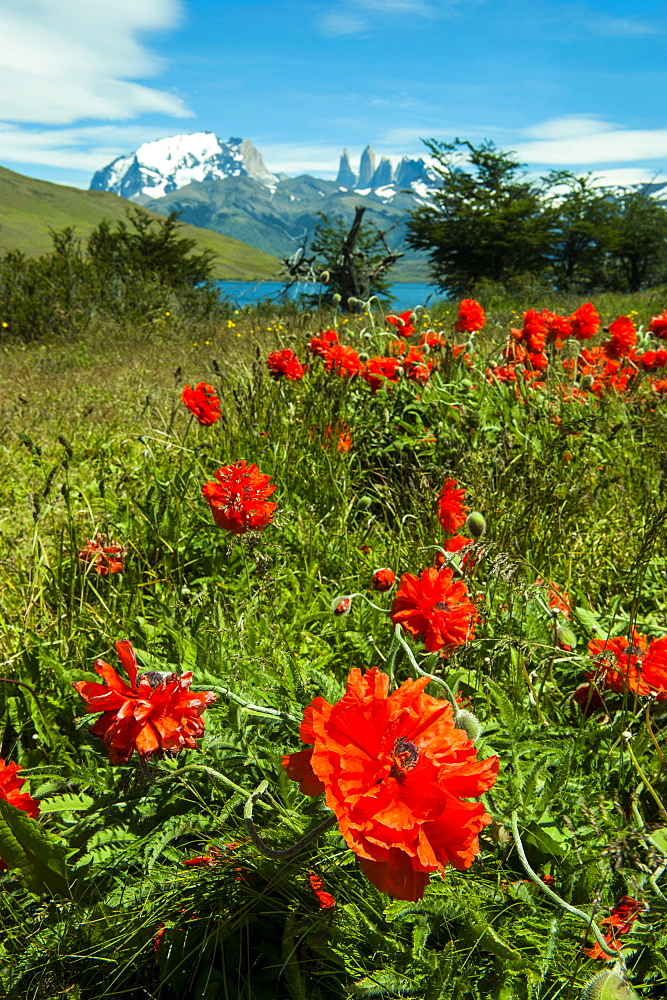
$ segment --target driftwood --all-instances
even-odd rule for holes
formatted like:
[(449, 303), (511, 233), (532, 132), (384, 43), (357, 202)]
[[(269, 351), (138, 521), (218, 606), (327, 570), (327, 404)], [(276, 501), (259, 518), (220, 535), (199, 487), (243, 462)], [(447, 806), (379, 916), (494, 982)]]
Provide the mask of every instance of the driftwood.
[[(385, 254), (382, 258), (371, 263), (368, 258), (368, 253), (355, 249), (366, 207), (360, 206), (355, 209), (354, 220), (341, 246), (336, 262), (329, 264), (326, 283), (340, 295), (342, 306), (350, 311), (356, 311), (371, 297), (374, 281), (404, 255), (400, 252), (391, 250), (386, 242), (385, 234), (377, 230), (378, 242), (384, 246)], [(322, 270), (317, 264), (317, 254), (307, 255), (308, 236), (305, 236), (302, 244), (291, 257), (283, 259), (283, 271), (288, 288), (298, 282), (310, 282), (315, 283), (323, 281)]]

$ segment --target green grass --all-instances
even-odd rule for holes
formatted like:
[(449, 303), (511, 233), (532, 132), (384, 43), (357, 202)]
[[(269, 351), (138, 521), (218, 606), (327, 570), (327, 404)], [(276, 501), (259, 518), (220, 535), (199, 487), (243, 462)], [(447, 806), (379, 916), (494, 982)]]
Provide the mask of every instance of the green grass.
[[(87, 191), (30, 178), (0, 167), (0, 251), (19, 250), (30, 256), (36, 256), (48, 252), (52, 247), (50, 231), (72, 226), (78, 237), (84, 240), (103, 218), (109, 219), (112, 223), (125, 219), (129, 203), (124, 199), (107, 192)], [(197, 240), (197, 250), (211, 250), (215, 254), (214, 277), (221, 280), (246, 280), (274, 277), (280, 267), (276, 258), (245, 244), (212, 231), (183, 224), (181, 236)]]
[[(667, 987), (667, 911), (661, 865), (667, 861), (665, 715), (662, 704), (611, 696), (606, 712), (584, 719), (571, 697), (592, 667), (586, 644), (593, 635), (666, 634), (664, 569), (667, 538), (667, 401), (640, 378), (628, 394), (568, 399), (569, 377), (555, 360), (544, 390), (519, 391), (484, 378), (523, 308), (560, 305), (537, 297), (523, 303), (498, 297), (467, 364), (445, 352), (428, 386), (401, 382), (374, 395), (362, 381), (345, 382), (325, 372), (316, 358), (303, 382), (272, 382), (265, 357), (276, 346), (294, 348), (303, 361), (309, 336), (337, 322), (341, 339), (369, 355), (385, 351), (388, 339), (379, 315), (342, 319), (329, 313), (246, 311), (196, 329), (166, 319), (140, 333), (100, 324), (76, 341), (2, 345), (0, 372), (0, 630), (2, 755), (25, 766), (42, 809), (35, 850), (65, 856), (73, 886), (69, 897), (56, 876), (29, 866), (0, 874), (0, 982), (10, 1000), (143, 997), (165, 1000), (397, 1000), (580, 1000), (583, 985), (604, 966), (581, 952), (592, 940), (584, 922), (547, 897), (525, 874), (512, 837), (513, 812), (532, 868), (553, 878), (557, 894), (597, 923), (625, 893), (649, 904), (623, 940), (623, 953), (637, 996), (659, 999)], [(482, 725), (478, 757), (500, 756), (500, 776), (484, 803), (494, 821), (481, 836), (481, 856), (472, 869), (435, 878), (420, 903), (393, 901), (368, 883), (335, 827), (289, 859), (266, 857), (248, 836), (244, 804), (264, 779), (270, 784), (253, 809), (256, 828), (272, 848), (287, 848), (324, 817), (322, 802), (302, 795), (280, 767), (281, 755), (301, 748), (296, 721), (314, 696), (338, 701), (350, 669), (380, 665), (397, 684), (416, 675), (411, 657), (395, 644), (386, 612), (393, 598), (369, 587), (374, 567), (414, 573), (431, 564), (444, 535), (434, 512), (444, 478), (457, 477), (488, 524), (465, 580), (481, 614), (476, 636), (448, 658), (427, 655), (419, 639), (408, 643), (418, 665), (462, 693)], [(96, 657), (118, 665), (113, 643), (130, 638), (145, 668), (194, 672), (193, 687), (219, 690), (198, 751), (136, 767), (109, 766), (99, 742), (90, 736), (73, 680), (92, 679)], [(254, 463), (276, 483), (277, 517), (263, 532), (233, 540), (214, 527), (200, 488), (220, 466), (241, 458)], [(98, 530), (127, 546), (126, 570), (107, 580), (82, 572), (76, 554)], [(179, 400), (182, 386), (204, 380), (216, 387), (223, 417), (208, 429), (195, 424)], [(556, 647), (546, 588), (549, 581), (570, 592), (576, 645), (570, 651)], [(604, 323), (634, 308), (643, 326), (662, 303), (648, 296), (598, 300)], [(334, 913), (320, 911), (307, 877), (317, 871), (337, 903)], [(183, 862), (214, 844), (222, 853), (218, 865), (190, 869)], [(455, 304), (420, 324), (450, 333)], [(336, 428), (347, 425), (353, 442), (349, 452), (335, 450)], [(357, 593), (345, 617), (332, 615), (332, 600)], [(8, 835), (0, 816), (0, 856)]]

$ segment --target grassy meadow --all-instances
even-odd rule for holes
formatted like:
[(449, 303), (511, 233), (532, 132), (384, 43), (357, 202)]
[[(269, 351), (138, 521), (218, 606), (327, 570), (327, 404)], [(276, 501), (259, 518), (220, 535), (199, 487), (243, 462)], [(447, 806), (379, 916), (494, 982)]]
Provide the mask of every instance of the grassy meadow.
[[(140, 329), (95, 322), (78, 338), (25, 343), (0, 340), (0, 756), (21, 766), (38, 818), (0, 801), (0, 959), (0, 995), (23, 1000), (150, 998), (162, 1000), (350, 1000), (361, 997), (421, 1000), (562, 1000), (667, 996), (667, 717), (657, 681), (648, 693), (604, 649), (617, 637), (634, 669), (644, 647), (667, 636), (667, 399), (659, 367), (635, 359), (662, 344), (646, 327), (667, 304), (662, 293), (594, 298), (604, 328), (620, 315), (632, 318), (639, 341), (611, 373), (604, 355), (583, 364), (581, 351), (608, 339), (602, 329), (592, 341), (545, 345), (545, 366), (511, 361), (500, 353), (530, 307), (570, 316), (584, 301), (539, 295), (529, 301), (483, 300), (488, 320), (479, 333), (456, 332), (457, 302), (415, 312), (413, 344), (428, 332), (441, 333), (421, 354), (427, 373), (404, 366), (375, 391), (359, 376), (345, 377), (305, 348), (313, 336), (331, 328), (364, 359), (391, 354), (402, 328), (387, 323), (376, 303), (359, 316), (263, 307), (196, 324), (167, 315)], [(387, 672), (392, 689), (427, 672), (427, 693), (473, 715), (476, 759), (499, 758), (498, 780), (481, 798), (488, 816), (472, 866), (433, 873), (421, 899), (394, 898), (369, 882), (335, 824), (308, 838), (331, 814), (322, 797), (302, 794), (280, 759), (303, 749), (298, 730), (304, 708), (317, 696), (337, 704), (352, 669)], [(192, 673), (192, 692), (214, 692), (196, 749), (112, 765), (73, 682), (101, 682), (92, 665), (101, 658), (120, 672), (116, 641), (130, 640), (143, 671)], [(395, 628), (388, 616), (401, 576), (440, 565), (465, 587), (478, 619), (463, 642), (427, 651), (422, 637)], [(243, 459), (271, 478), (276, 512), (266, 528), (236, 536), (216, 526), (201, 490), (219, 468)], [(468, 509), (482, 513), (487, 528), (460, 551), (448, 551), (437, 498), (447, 479), (457, 481)], [(220, 400), (221, 419), (202, 427), (180, 400), (184, 385), (212, 385)], [(98, 534), (122, 548), (123, 572), (102, 575), (78, 555)], [(270, 378), (267, 355), (289, 347), (310, 367), (302, 379)], [(373, 590), (373, 571), (385, 566), (397, 574), (394, 590)]]

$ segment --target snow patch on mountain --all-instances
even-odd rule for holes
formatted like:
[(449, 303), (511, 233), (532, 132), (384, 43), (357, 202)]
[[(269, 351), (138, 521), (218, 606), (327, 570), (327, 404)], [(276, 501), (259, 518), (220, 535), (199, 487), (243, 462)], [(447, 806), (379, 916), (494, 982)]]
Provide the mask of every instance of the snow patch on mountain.
[(249, 176), (270, 188), (275, 188), (279, 179), (267, 169), (259, 152), (249, 140), (232, 138), (225, 144), (213, 132), (203, 131), (195, 133), (179, 135), (143, 143), (134, 153), (119, 157), (94, 175), (90, 186), (92, 190), (110, 191), (135, 201), (158, 198), (194, 182), (219, 180), (235, 176)]

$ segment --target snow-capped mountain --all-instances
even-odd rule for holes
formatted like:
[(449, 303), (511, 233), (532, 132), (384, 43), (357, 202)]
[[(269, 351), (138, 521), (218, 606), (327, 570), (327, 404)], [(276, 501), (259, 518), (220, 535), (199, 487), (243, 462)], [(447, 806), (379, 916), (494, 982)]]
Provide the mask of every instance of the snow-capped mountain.
[(421, 158), (412, 159), (404, 156), (394, 170), (391, 161), (386, 157), (382, 157), (377, 165), (375, 152), (369, 144), (364, 150), (360, 157), (359, 169), (355, 174), (351, 164), (348, 150), (344, 148), (341, 158), (336, 182), (340, 187), (366, 194), (373, 192), (384, 200), (391, 200), (398, 190), (411, 190), (420, 197), (428, 197), (428, 192), (437, 187), (437, 176), (434, 170)]
[[(395, 167), (386, 156), (377, 161), (374, 150), (366, 146), (354, 171), (348, 151), (344, 149), (335, 182), (305, 174), (295, 177), (274, 174), (266, 168), (259, 152), (250, 141), (234, 138), (224, 143), (212, 132), (206, 131), (146, 142), (136, 152), (120, 157), (94, 175), (90, 188), (114, 192), (160, 213), (178, 212), (182, 221), (213, 230), (278, 256), (287, 255), (321, 223), (320, 212), (351, 223), (357, 206), (364, 205), (368, 211), (365, 218), (386, 233), (389, 245), (403, 248), (409, 211), (428, 202), (438, 185), (436, 172), (422, 159), (403, 158)], [(417, 253), (408, 251), (406, 261)]]
[(227, 143), (221, 141), (213, 132), (203, 131), (165, 138), (144, 143), (133, 153), (118, 158), (94, 175), (90, 186), (91, 190), (110, 191), (129, 199), (142, 202), (148, 199), (160, 198), (193, 182), (224, 179), (228, 177), (248, 176), (269, 187), (274, 187), (279, 179), (267, 170), (260, 154), (251, 141), (231, 137)]

